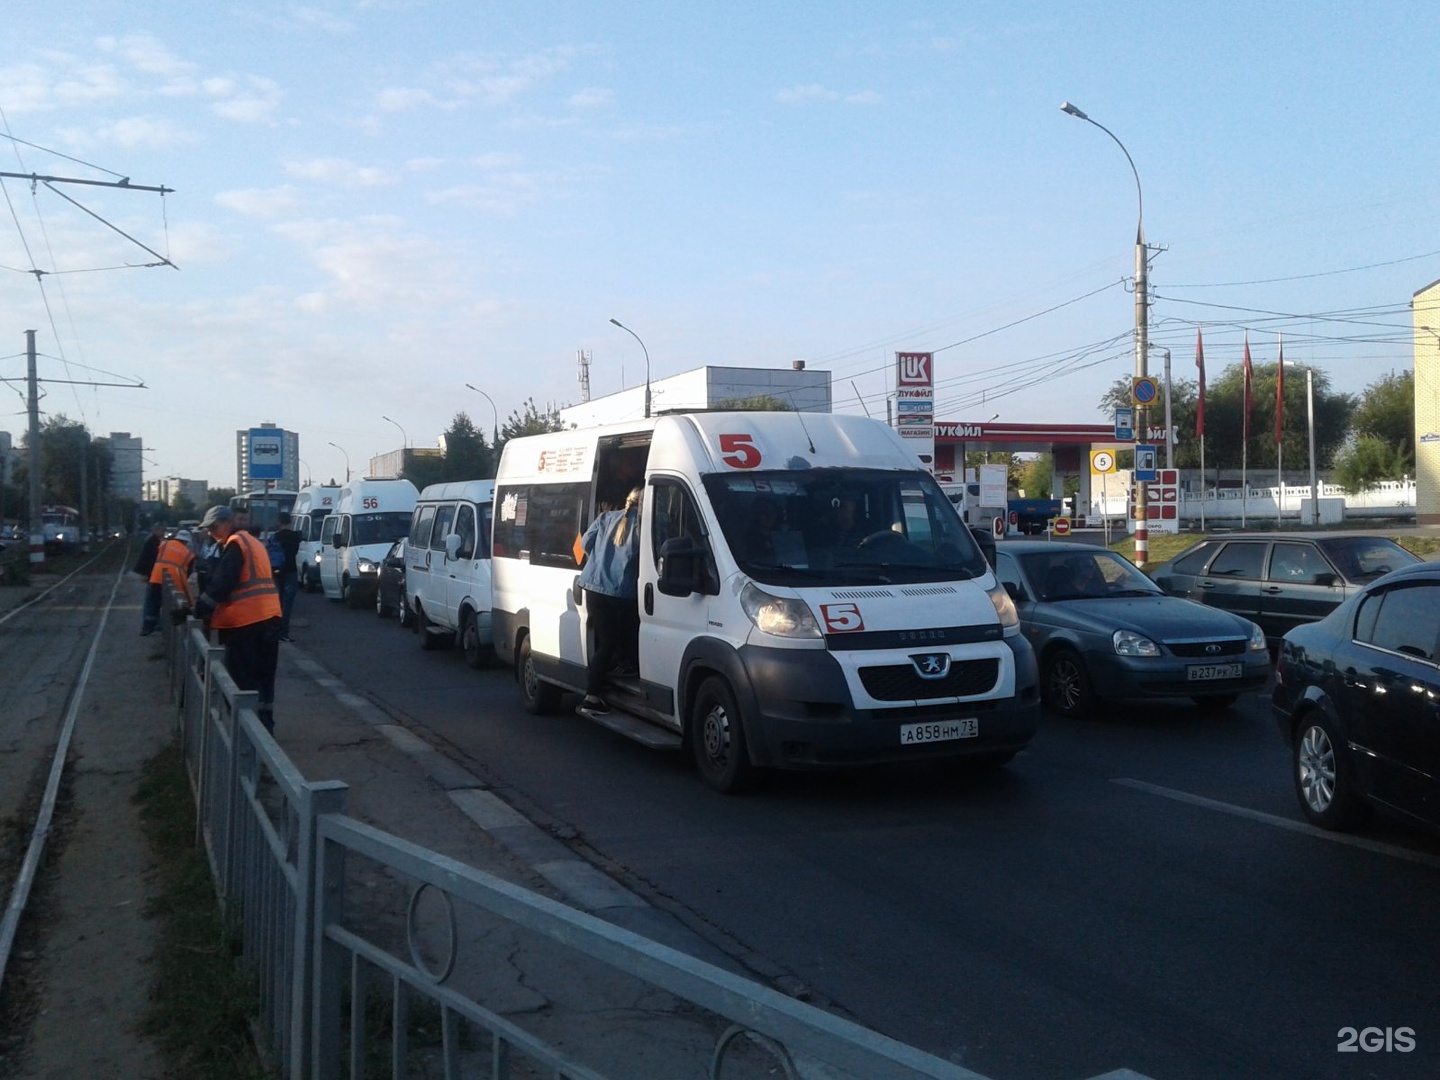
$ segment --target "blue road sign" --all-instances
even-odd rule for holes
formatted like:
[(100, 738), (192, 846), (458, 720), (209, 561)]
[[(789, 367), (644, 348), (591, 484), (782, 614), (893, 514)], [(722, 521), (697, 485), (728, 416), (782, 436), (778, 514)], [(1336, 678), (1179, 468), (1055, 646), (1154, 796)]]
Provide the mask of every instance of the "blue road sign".
[(1127, 407), (1116, 407), (1114, 414), (1114, 437), (1116, 441), (1131, 442), (1135, 440), (1134, 429), (1134, 409)]
[(1140, 406), (1145, 406), (1157, 400), (1159, 393), (1159, 387), (1157, 382), (1154, 378), (1147, 376), (1135, 376), (1132, 382), (1132, 398), (1135, 405)]
[(1158, 447), (1154, 445), (1137, 444), (1135, 448), (1135, 477), (1136, 481), (1152, 482), (1158, 480)]

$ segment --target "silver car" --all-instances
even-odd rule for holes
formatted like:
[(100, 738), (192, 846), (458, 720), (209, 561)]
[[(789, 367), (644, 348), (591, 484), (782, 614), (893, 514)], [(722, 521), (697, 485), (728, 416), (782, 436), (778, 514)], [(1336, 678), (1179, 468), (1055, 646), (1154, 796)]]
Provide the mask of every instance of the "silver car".
[(1091, 715), (1103, 700), (1188, 697), (1204, 708), (1228, 708), (1242, 692), (1261, 689), (1270, 675), (1269, 653), (1261, 627), (1237, 615), (1168, 595), (1125, 558), (1105, 548), (1074, 542), (1013, 541), (996, 545), (996, 572), (1017, 606), (1023, 634), (1035, 650), (1040, 670), (1041, 694), (1048, 709), (1065, 716)]

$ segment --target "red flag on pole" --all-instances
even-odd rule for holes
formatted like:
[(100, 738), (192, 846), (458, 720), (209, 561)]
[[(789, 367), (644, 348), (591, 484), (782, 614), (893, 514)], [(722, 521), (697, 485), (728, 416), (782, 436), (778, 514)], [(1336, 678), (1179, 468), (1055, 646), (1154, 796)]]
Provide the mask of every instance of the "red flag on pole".
[(1275, 441), (1278, 446), (1283, 440), (1283, 398), (1284, 388), (1283, 365), (1283, 337), (1279, 346), (1279, 356), (1277, 366), (1277, 374), (1275, 408)]
[(1197, 326), (1196, 364), (1198, 371), (1198, 395), (1196, 421), (1196, 437), (1203, 437), (1205, 433), (1205, 391), (1206, 387), (1202, 333)]
[(1243, 440), (1248, 443), (1251, 406), (1253, 372), (1250, 353), (1248, 345), (1248, 332), (1247, 332), (1244, 345), (1243, 364), (1243, 407), (1242, 436)]

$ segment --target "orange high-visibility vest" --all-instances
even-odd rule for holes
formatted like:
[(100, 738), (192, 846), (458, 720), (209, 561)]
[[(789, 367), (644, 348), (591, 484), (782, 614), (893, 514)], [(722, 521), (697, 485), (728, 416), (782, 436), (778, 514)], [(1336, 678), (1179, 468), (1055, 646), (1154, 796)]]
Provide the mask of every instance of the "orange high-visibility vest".
[(193, 554), (184, 542), (174, 538), (164, 540), (158, 551), (156, 561), (149, 578), (150, 584), (162, 584), (168, 576), (174, 589), (183, 596), (187, 603), (193, 602), (189, 588), (188, 581), (195, 559)]
[(227, 539), (226, 546), (237, 544), (241, 549), (243, 561), (240, 577), (227, 599), (219, 603), (210, 621), (212, 628), (223, 629), (243, 627), (282, 616), (278, 591), (272, 578), (268, 557), (260, 541), (245, 530), (238, 530)]

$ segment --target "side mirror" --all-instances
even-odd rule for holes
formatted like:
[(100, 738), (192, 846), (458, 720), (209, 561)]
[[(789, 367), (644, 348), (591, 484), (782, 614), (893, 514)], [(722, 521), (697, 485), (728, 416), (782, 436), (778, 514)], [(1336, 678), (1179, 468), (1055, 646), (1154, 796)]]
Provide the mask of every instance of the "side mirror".
[(705, 566), (709, 549), (702, 543), (687, 537), (675, 537), (667, 540), (662, 544), (659, 555), (659, 573), (656, 588), (666, 596), (685, 597), (705, 589)]
[(332, 547), (339, 549), (344, 548), (346, 545), (344, 538), (337, 534), (332, 539), (331, 543)]
[(1314, 575), (1313, 581), (1316, 585), (1333, 587), (1339, 583), (1338, 575), (1332, 572), (1322, 572)]
[(447, 559), (453, 561), (457, 559), (462, 541), (462, 537), (456, 533), (450, 533), (445, 540), (445, 553)]
[(1003, 583), (1003, 587), (1012, 600), (1018, 603), (1026, 601), (1028, 599), (1024, 594), (1017, 583), (1008, 581)]

